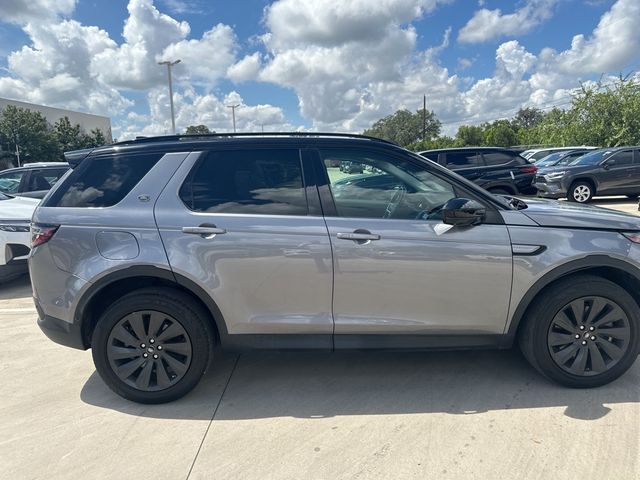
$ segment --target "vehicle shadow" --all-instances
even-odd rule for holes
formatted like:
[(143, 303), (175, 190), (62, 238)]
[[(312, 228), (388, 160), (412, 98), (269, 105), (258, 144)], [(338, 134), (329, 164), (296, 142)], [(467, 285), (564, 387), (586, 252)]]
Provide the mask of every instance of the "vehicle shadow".
[(19, 277), (5, 282), (0, 283), (0, 300), (9, 300), (26, 297), (32, 297), (32, 292), (29, 274), (24, 274)]
[(228, 382), (214, 420), (238, 420), (280, 417), (321, 418), (348, 415), (380, 415), (418, 413), (442, 413), (469, 415), (498, 410), (564, 407), (563, 414), (576, 419), (591, 420), (602, 418), (612, 410), (607, 406), (621, 403), (640, 402), (640, 360), (620, 379), (604, 387), (583, 390), (566, 388), (550, 383), (531, 368), (515, 348), (510, 351), (422, 352), (253, 353), (241, 355), (234, 367), (236, 357), (228, 355), (222, 358), (220, 367), (207, 375), (196, 390), (186, 397), (170, 404), (155, 406), (140, 406), (122, 399), (110, 392), (95, 373), (89, 378), (81, 392), (81, 399), (88, 404), (144, 417), (201, 419), (211, 417), (222, 392), (221, 386)]

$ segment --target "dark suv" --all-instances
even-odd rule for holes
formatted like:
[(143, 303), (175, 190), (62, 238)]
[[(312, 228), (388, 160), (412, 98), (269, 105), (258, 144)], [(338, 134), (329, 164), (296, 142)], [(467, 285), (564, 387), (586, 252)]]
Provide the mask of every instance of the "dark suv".
[[(141, 139), (66, 155), (73, 169), (38, 206), (31, 221), (32, 247), (29, 264), (39, 325), (52, 340), (77, 349), (91, 349), (97, 371), (109, 387), (126, 398), (145, 403), (167, 402), (185, 394), (198, 383), (208, 366), (218, 364), (212, 349), (399, 349), (510, 348), (516, 341), (533, 367), (555, 381), (571, 387), (592, 387), (608, 383), (623, 374), (636, 360), (640, 347), (640, 217), (587, 206), (533, 199), (510, 199), (493, 195), (443, 167), (388, 142), (361, 136), (311, 133), (271, 134), (180, 136)], [(353, 162), (364, 173), (346, 174), (338, 169), (341, 161)], [(61, 368), (42, 364), (58, 375)]]
[(0, 172), (0, 193), (16, 196), (20, 196), (36, 198), (43, 198), (51, 188), (69, 169), (68, 163), (60, 162), (44, 162), (40, 163), (31, 163), (20, 167), (8, 169)]
[(580, 203), (589, 202), (595, 195), (625, 195), (635, 199), (640, 193), (640, 147), (618, 147), (620, 148), (602, 149), (593, 151), (584, 155), (567, 165), (544, 168), (540, 169), (535, 180), (539, 196), (550, 198), (560, 198), (565, 197), (569, 200)]
[(486, 147), (470, 147), (468, 148), (459, 148), (423, 151), (419, 154), (448, 168), (494, 194), (519, 195), (517, 194), (532, 195), (537, 192), (533, 185), (537, 168), (517, 153), (509, 149)]

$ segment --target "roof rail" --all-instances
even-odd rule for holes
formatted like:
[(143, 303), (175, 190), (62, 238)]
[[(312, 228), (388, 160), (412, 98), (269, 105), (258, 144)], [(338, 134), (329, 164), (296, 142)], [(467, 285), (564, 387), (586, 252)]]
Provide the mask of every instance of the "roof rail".
[(168, 135), (148, 137), (137, 137), (133, 140), (125, 140), (112, 145), (124, 145), (170, 141), (183, 141), (212, 138), (256, 137), (323, 137), (354, 138), (367, 139), (393, 145), (397, 145), (396, 143), (375, 137), (365, 135), (344, 133), (306, 132), (260, 132), (256, 133), (222, 133), (200, 134), (188, 134)]

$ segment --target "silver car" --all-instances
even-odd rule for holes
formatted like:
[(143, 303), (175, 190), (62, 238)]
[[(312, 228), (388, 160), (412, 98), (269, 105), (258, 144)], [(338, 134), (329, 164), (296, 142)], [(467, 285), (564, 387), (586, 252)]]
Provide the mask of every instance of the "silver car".
[[(29, 263), (40, 327), (50, 339), (73, 348), (92, 349), (96, 369), (108, 386), (123, 397), (146, 404), (175, 400), (194, 388), (211, 362), (213, 349), (422, 349), (509, 348), (517, 342), (530, 364), (550, 379), (570, 387), (596, 387), (621, 376), (636, 361), (640, 348), (640, 218), (619, 212), (552, 201), (493, 196), (454, 173), (388, 142), (355, 135), (293, 133), (289, 134), (186, 136), (147, 138), (65, 155), (72, 168), (39, 205), (32, 220), (32, 251)], [(345, 162), (360, 166), (353, 180), (338, 167)]]

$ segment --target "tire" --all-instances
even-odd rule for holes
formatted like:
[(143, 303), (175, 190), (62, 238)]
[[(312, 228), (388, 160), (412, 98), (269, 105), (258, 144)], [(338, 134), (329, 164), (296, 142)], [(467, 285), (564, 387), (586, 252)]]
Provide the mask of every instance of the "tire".
[[(561, 280), (540, 294), (529, 309), (519, 331), (519, 346), (525, 357), (532, 366), (546, 377), (562, 385), (574, 388), (588, 388), (602, 386), (616, 379), (629, 369), (640, 353), (640, 319), (638, 305), (628, 292), (613, 282), (596, 276), (580, 275)], [(582, 321), (574, 322), (568, 317), (574, 330), (564, 330), (559, 324), (564, 325), (563, 314), (572, 302), (588, 306), (591, 297), (593, 306), (582, 310)], [(628, 335), (624, 341), (614, 337), (622, 332), (625, 321)], [(617, 347), (615, 355), (608, 357), (612, 344)], [(607, 310), (607, 305), (616, 305), (620, 310)], [(610, 322), (600, 323), (609, 317), (621, 319)], [(624, 352), (616, 359), (617, 350)], [(551, 346), (559, 341), (563, 344)], [(603, 363), (598, 362), (598, 354)], [(586, 328), (581, 329), (579, 323)]]
[(629, 194), (625, 196), (631, 200), (637, 200), (639, 196), (638, 194)]
[[(214, 336), (206, 311), (185, 294), (170, 288), (161, 287), (140, 289), (126, 295), (111, 305), (101, 316), (92, 335), (92, 354), (96, 370), (110, 389), (120, 396), (138, 403), (155, 404), (170, 402), (184, 396), (196, 386), (207, 369), (212, 350)], [(126, 371), (136, 368), (125, 379)]]
[(570, 201), (580, 203), (586, 203), (590, 201), (593, 197), (595, 193), (595, 189), (591, 183), (584, 181), (578, 181), (572, 184), (567, 194), (567, 199)]

